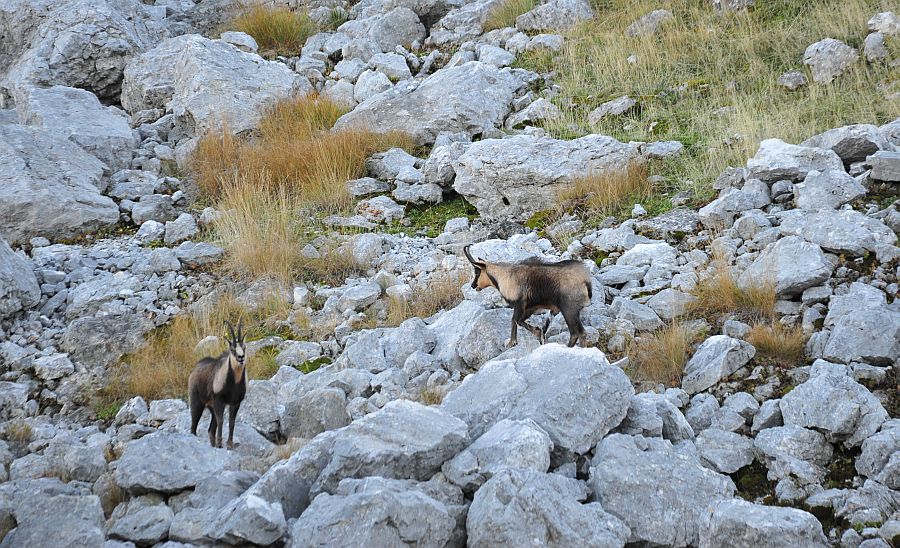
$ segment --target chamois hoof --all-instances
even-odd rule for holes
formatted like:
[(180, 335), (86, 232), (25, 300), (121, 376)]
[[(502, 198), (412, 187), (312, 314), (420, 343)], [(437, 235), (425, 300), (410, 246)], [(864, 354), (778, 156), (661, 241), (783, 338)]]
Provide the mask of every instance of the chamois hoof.
[(227, 442), (227, 446), (226, 446), (228, 450), (233, 450), (234, 448), (234, 444), (232, 441), (228, 441), (230, 442)]
[(511, 340), (507, 340), (505, 344), (505, 348), (509, 349), (517, 345), (517, 340), (515, 339), (509, 339)]

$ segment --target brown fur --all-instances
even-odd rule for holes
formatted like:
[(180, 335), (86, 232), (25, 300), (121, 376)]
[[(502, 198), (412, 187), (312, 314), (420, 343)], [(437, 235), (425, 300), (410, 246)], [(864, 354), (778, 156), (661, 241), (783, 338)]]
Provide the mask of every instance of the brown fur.
[(246, 369), (245, 365), (246, 351), (241, 324), (236, 334), (229, 323), (229, 349), (216, 358), (205, 357), (199, 361), (190, 375), (188, 384), (190, 404), (192, 418), (191, 433), (196, 436), (196, 430), (204, 409), (210, 409), (211, 417), (208, 433), (210, 442), (213, 447), (222, 447), (222, 432), (224, 424), (224, 408), (229, 406), (229, 432), (227, 444), (228, 449), (233, 448), (233, 435), (236, 416), (247, 389)]
[(475, 277), (471, 286), (478, 290), (493, 286), (514, 310), (509, 346), (517, 345), (517, 325), (523, 326), (543, 341), (549, 321), (542, 330), (525, 322), (533, 313), (548, 310), (553, 314), (562, 312), (570, 332), (569, 347), (573, 346), (580, 339), (583, 343), (584, 330), (579, 317), (581, 309), (588, 305), (591, 299), (591, 277), (586, 267), (579, 261), (569, 260), (556, 263), (544, 263), (538, 260), (530, 260), (515, 264), (481, 261), (472, 257), (467, 246), (463, 251), (475, 269)]

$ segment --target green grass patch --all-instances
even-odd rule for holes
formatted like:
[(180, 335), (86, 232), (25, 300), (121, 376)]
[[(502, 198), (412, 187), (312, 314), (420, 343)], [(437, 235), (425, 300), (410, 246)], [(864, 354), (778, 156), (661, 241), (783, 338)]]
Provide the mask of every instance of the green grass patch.
[(396, 223), (387, 228), (392, 233), (413, 231), (428, 237), (435, 237), (441, 233), (447, 221), (454, 218), (465, 217), (471, 221), (476, 218), (478, 214), (477, 209), (461, 196), (457, 195), (450, 199), (440, 203), (431, 205), (407, 206), (406, 215), (409, 225), (403, 225)]
[(328, 365), (333, 362), (330, 357), (322, 356), (317, 358), (309, 360), (300, 365), (296, 366), (296, 369), (306, 374), (308, 374), (318, 369), (323, 366)]

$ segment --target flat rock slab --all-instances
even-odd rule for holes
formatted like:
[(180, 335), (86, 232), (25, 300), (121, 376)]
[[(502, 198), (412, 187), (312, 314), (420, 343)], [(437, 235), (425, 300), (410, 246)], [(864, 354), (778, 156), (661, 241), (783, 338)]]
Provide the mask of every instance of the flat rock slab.
[(715, 335), (703, 342), (685, 366), (682, 388), (691, 394), (702, 391), (714, 385), (722, 379), (727, 377), (749, 362), (755, 354), (755, 348), (746, 342), (723, 335)]
[(879, 245), (896, 245), (897, 235), (881, 221), (853, 210), (825, 211), (813, 211), (791, 210), (780, 214), (781, 223), (779, 229), (783, 234), (798, 236), (809, 242), (814, 243), (826, 250), (837, 253), (845, 253), (859, 256), (869, 252), (875, 252)]
[(0, 236), (0, 318), (5, 318), (21, 310), (37, 305), (40, 301), (41, 291), (30, 260), (23, 255), (13, 251), (4, 239)]
[(627, 412), (634, 389), (622, 370), (609, 364), (602, 352), (595, 349), (567, 348), (552, 342), (519, 359), (499, 360), (487, 363), (476, 374), (468, 376), (459, 387), (445, 397), (441, 408), (468, 423), (470, 436), (479, 436), (502, 419), (531, 419), (548, 433), (557, 450), (582, 454), (586, 452), (622, 421)]
[(768, 245), (742, 274), (738, 279), (738, 285), (742, 288), (764, 287), (769, 284), (774, 285), (777, 296), (787, 296), (800, 294), (805, 289), (816, 286), (829, 279), (834, 266), (826, 257), (818, 245), (807, 242), (796, 236), (788, 236)]
[(780, 180), (790, 180), (799, 181), (804, 179), (811, 170), (824, 171), (831, 169), (843, 170), (843, 163), (838, 155), (831, 150), (806, 146), (793, 145), (778, 139), (767, 139), (762, 141), (756, 155), (747, 161), (750, 176), (770, 183)]
[(115, 473), (116, 483), (122, 488), (135, 493), (148, 492), (175, 493), (194, 486), (201, 481), (224, 470), (238, 469), (238, 458), (236, 453), (222, 449), (212, 448), (205, 436), (193, 436), (189, 434), (158, 431), (127, 444)]
[(795, 548), (799, 547), (824, 548), (830, 545), (817, 518), (806, 511), (793, 508), (766, 506), (737, 499), (715, 503), (706, 513), (700, 531), (700, 548), (741, 548), (749, 546), (772, 548)]

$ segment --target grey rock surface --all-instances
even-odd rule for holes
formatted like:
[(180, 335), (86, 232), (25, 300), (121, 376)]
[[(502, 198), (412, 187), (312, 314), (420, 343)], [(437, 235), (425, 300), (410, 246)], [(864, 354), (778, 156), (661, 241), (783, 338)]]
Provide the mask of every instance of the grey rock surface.
[(812, 514), (798, 509), (767, 506), (736, 499), (718, 502), (706, 512), (700, 532), (700, 548), (724, 547), (735, 548), (747, 546), (790, 548), (800, 546), (822, 548), (830, 546), (820, 523)]
[(705, 390), (733, 373), (746, 364), (756, 354), (753, 346), (746, 342), (723, 335), (714, 335), (702, 343), (688, 362), (685, 367), (682, 386), (690, 395)]
[(33, 264), (27, 257), (13, 251), (5, 240), (0, 235), (0, 319), (8, 317), (24, 309), (30, 308), (40, 303), (41, 293), (33, 268)]

